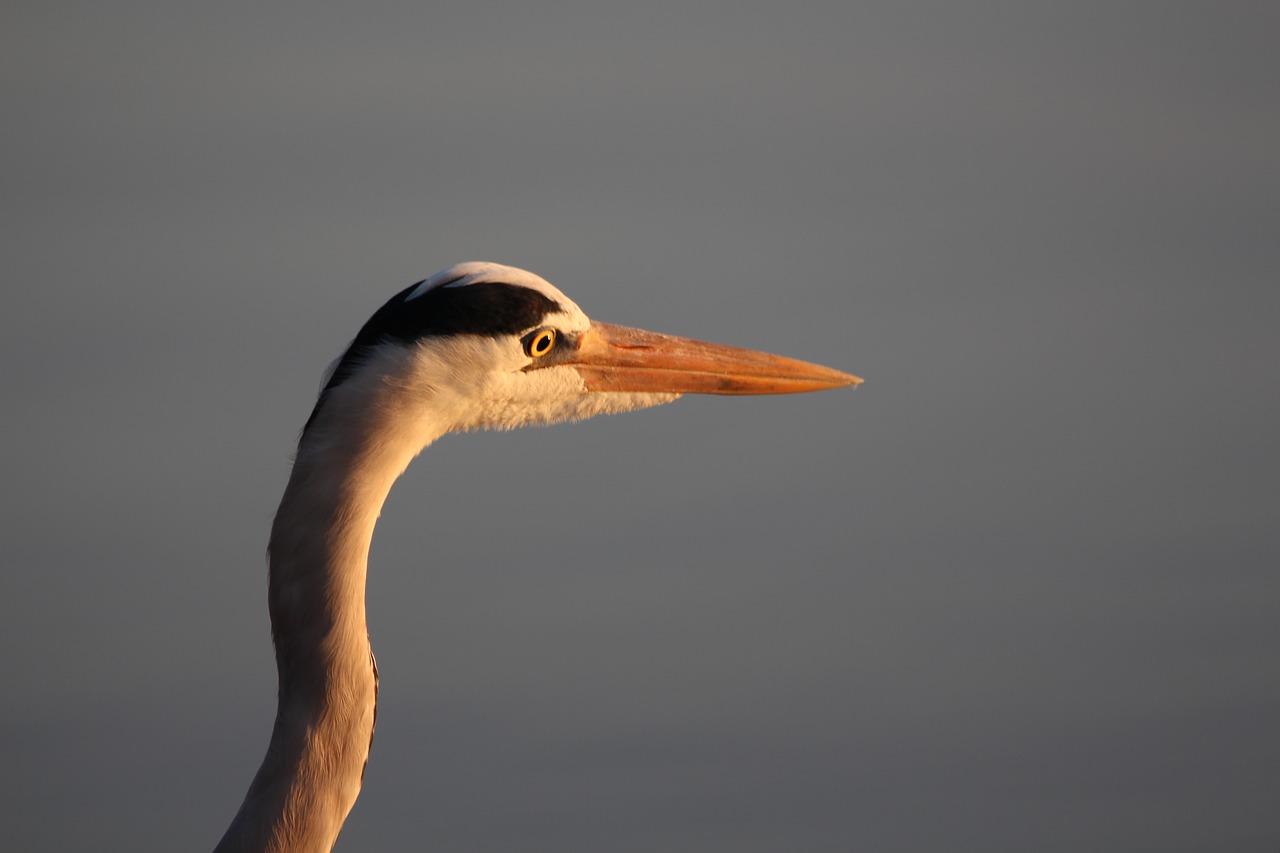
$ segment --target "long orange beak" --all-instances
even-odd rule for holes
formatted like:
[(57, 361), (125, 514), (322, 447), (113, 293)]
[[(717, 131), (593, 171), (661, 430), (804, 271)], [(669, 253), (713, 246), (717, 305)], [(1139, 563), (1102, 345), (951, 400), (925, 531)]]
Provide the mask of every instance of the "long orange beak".
[(755, 351), (661, 334), (605, 323), (594, 323), (582, 335), (576, 353), (564, 362), (575, 367), (589, 391), (699, 393), (729, 395), (777, 394), (817, 391), (860, 384), (860, 378), (827, 367)]

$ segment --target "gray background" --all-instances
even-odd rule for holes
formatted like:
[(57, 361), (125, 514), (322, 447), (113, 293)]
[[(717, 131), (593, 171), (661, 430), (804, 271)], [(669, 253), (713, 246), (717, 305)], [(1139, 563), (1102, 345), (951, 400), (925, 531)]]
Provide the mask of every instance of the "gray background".
[(9, 851), (210, 849), (233, 814), (268, 741), (275, 689), (264, 601), (266, 531), (322, 371), (373, 309), (398, 289), (458, 260), (489, 259), (531, 268), (561, 286), (595, 318), (806, 357), (866, 376), (863, 389), (782, 399), (704, 399), (573, 427), (445, 438), (394, 489), (373, 546), (368, 609), (383, 678), (378, 732), (363, 792), (339, 850), (596, 851), (1273, 851), (1280, 848), (1280, 471), (1279, 6), (1263, 3), (852, 4), (848, 3), (305, 4), (7, 3), (0, 19), (3, 166), (0, 574), (0, 832)]

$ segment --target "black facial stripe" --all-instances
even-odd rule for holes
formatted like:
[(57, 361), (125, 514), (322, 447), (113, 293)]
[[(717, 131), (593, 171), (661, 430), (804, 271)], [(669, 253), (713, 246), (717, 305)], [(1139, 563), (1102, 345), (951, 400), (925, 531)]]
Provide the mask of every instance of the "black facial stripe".
[(384, 342), (408, 343), (431, 336), (468, 335), (495, 337), (514, 334), (538, 325), (550, 314), (563, 311), (562, 306), (550, 297), (530, 288), (499, 282), (483, 282), (457, 287), (438, 286), (409, 301), (405, 298), (418, 287), (419, 282), (406, 288), (392, 298), (370, 317), (342, 356), (322, 391), (303, 431), (307, 430), (330, 391), (355, 373), (364, 357), (375, 347)]

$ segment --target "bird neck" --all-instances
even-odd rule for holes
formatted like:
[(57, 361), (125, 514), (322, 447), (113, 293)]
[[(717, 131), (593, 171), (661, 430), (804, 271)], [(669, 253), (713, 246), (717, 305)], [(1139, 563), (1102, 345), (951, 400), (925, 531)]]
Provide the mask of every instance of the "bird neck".
[(420, 449), (437, 435), (418, 422), (410, 430), (371, 421), (367, 409), (363, 418), (326, 431), (324, 418), (317, 419), (300, 444), (297, 458), (273, 525), (269, 548), (269, 607), (279, 680), (278, 710), (267, 754), (242, 805), (216, 851), (329, 851), (358, 795), (374, 729), (377, 677), (364, 614), (367, 559), (375, 523), (392, 484)]

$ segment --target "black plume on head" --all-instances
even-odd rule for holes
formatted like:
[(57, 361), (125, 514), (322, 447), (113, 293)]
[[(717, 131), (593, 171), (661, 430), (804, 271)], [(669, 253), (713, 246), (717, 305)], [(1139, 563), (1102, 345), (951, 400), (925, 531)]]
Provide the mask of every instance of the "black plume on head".
[(371, 316), (342, 355), (325, 385), (303, 431), (309, 427), (330, 391), (354, 374), (367, 354), (383, 343), (408, 344), (427, 337), (462, 335), (493, 337), (517, 334), (540, 325), (546, 316), (563, 310), (560, 304), (546, 295), (530, 288), (501, 282), (481, 281), (463, 286), (437, 286), (409, 299), (423, 282), (413, 284), (394, 296)]

